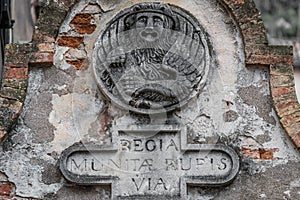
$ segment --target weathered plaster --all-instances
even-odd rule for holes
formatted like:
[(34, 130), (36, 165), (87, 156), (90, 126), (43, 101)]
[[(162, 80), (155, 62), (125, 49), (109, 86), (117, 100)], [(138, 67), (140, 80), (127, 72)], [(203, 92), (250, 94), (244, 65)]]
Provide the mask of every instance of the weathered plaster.
[[(271, 72), (262, 66), (287, 61), (284, 50), (275, 52), (265, 44), (264, 29), (253, 29), (261, 26), (260, 22), (251, 27), (247, 22), (252, 20), (244, 16), (253, 11), (250, 6), (248, 11), (242, 5), (246, 4), (252, 5), (250, 1), (237, 1), (241, 4), (228, 0), (227, 10), (214, 0), (204, 1), (184, 1), (166, 0), (187, 10), (197, 18), (210, 36), (212, 51), (216, 57), (209, 75), (209, 82), (199, 95), (176, 113), (174, 121), (187, 125), (190, 132), (188, 141), (192, 143), (225, 143), (235, 148), (242, 158), (242, 170), (236, 181), (229, 187), (218, 189), (190, 188), (191, 197), (199, 199), (223, 198), (230, 199), (265, 198), (269, 199), (284, 198), (299, 199), (299, 182), (298, 178), (299, 153), (282, 127), (276, 114), (280, 113), (280, 119), (290, 115), (281, 112), (277, 103), (282, 103), (274, 94), (274, 85), (278, 87), (278, 79), (283, 76), (282, 83), (294, 85), (289, 77), (291, 71), (271, 68)], [(54, 44), (54, 66), (47, 68), (31, 68), (29, 72), (29, 85), (22, 113), (15, 127), (3, 144), (0, 153), (0, 170), (16, 187), (16, 195), (24, 197), (59, 199), (109, 198), (109, 188), (69, 186), (57, 171), (57, 164), (61, 151), (77, 142), (102, 144), (109, 143), (111, 126), (121, 123), (135, 123), (134, 116), (109, 103), (99, 91), (95, 82), (92, 68), (93, 62), (93, 48), (99, 32), (112, 17), (122, 8), (141, 1), (95, 1), (100, 5), (85, 7), (89, 0), (84, 0), (74, 6), (65, 19), (63, 19), (69, 8), (60, 2), (55, 28), (40, 26), (39, 29), (46, 29), (42, 34), (35, 32), (36, 38), (46, 38), (47, 42)], [(70, 24), (73, 18), (80, 12), (89, 13), (93, 16), (92, 25), (99, 25), (92, 34), (79, 35)], [(84, 37), (82, 44), (75, 48), (59, 46), (56, 33), (60, 36), (77, 36)], [(87, 54), (88, 56), (82, 67), (77, 69), (65, 60), (82, 60)], [(275, 102), (276, 113), (272, 106), (264, 104), (271, 103), (271, 91)], [(275, 58), (263, 58), (270, 54), (275, 54)], [(161, 119), (149, 119), (158, 124)], [(270, 153), (269, 157), (263, 157), (264, 152)], [(58, 31), (59, 21), (64, 21)], [(73, 6), (73, 0), (65, 3)], [(44, 12), (49, 14), (53, 8)], [(36, 60), (34, 66), (40, 65)], [(255, 36), (251, 37), (251, 29)], [(256, 42), (261, 46), (255, 47)], [(271, 75), (271, 89), (269, 83)], [(46, 61), (51, 64), (51, 59)]]

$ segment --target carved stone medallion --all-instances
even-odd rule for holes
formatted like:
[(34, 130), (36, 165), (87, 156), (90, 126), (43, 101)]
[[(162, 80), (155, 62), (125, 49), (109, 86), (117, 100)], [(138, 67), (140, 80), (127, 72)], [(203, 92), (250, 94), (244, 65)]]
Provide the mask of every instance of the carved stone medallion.
[(204, 86), (210, 65), (210, 55), (208, 38), (199, 24), (190, 14), (180, 8), (168, 4), (156, 3), (140, 3), (126, 9), (115, 16), (100, 34), (94, 50), (94, 68), (96, 77), (102, 91), (109, 99), (121, 107), (135, 112), (151, 114), (156, 113), (167, 112), (181, 107), (185, 104), (201, 90)]

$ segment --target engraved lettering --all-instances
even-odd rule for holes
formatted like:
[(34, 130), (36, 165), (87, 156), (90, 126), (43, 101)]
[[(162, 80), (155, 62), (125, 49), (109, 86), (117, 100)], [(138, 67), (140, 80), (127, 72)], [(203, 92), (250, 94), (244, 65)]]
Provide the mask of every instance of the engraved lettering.
[(154, 140), (147, 140), (145, 144), (146, 150), (151, 152), (155, 150), (156, 148), (156, 144)]
[(74, 159), (71, 159), (71, 171), (75, 171), (73, 169), (73, 163), (78, 170), (82, 170), (82, 164), (84, 167), (84, 171), (88, 170), (87, 169), (87, 159), (85, 159), (78, 165)]
[[(131, 179), (134, 184), (137, 191), (139, 192), (142, 188), (146, 189), (147, 187), (147, 190), (151, 191), (155, 190), (159, 190), (163, 189), (164, 190), (168, 190), (168, 189), (164, 180), (163, 179), (163, 178), (156, 179), (150, 178), (133, 178)], [(152, 186), (153, 184), (154, 186), (154, 187)]]
[(128, 159), (125, 159), (126, 164), (126, 168), (128, 171), (129, 167), (129, 164)]
[[(95, 164), (95, 162), (93, 158), (91, 162), (91, 167), (92, 171), (101, 171), (101, 169), (96, 169)], [(102, 165), (102, 169), (103, 168), (103, 164), (99, 164)], [(99, 162), (98, 161), (98, 163), (99, 163)]]
[(162, 147), (163, 141), (162, 139), (158, 140), (160, 141), (160, 151), (162, 151)]
[(150, 171), (154, 170), (153, 169), (152, 166), (153, 168), (153, 159), (145, 159), (142, 163), (139, 168), (139, 170), (140, 172), (142, 168), (146, 168)]
[(140, 152), (147, 151), (151, 152), (156, 151), (179, 151), (179, 147), (177, 143), (176, 143), (174, 139), (170, 139), (165, 141), (162, 139), (150, 139), (146, 140), (140, 139), (134, 139), (130, 140), (126, 139), (121, 139), (120, 142), (120, 150), (125, 151), (131, 151)]
[(145, 138), (144, 134), (141, 138), (133, 138), (131, 134), (125, 135), (121, 135), (119, 139), (119, 147), (103, 149), (96, 146), (85, 147), (81, 146), (77, 149), (67, 150), (69, 151), (64, 161), (61, 165), (65, 163), (66, 167), (63, 172), (67, 172), (66, 174), (71, 177), (72, 182), (86, 184), (98, 184), (102, 180), (101, 184), (110, 184), (117, 189), (121, 189), (116, 195), (136, 196), (135, 195), (148, 197), (148, 195), (152, 196), (159, 195), (179, 195), (182, 184), (191, 184), (206, 183), (207, 177), (212, 177), (207, 184), (218, 184), (224, 180), (227, 181), (228, 177), (232, 178), (232, 172), (238, 173), (238, 168), (233, 169), (234, 165), (238, 165), (237, 155), (231, 155), (232, 150), (226, 150), (226, 146), (217, 145), (215, 149), (208, 145), (199, 146), (199, 150), (197, 149), (198, 145), (191, 146), (191, 149), (180, 149), (180, 135), (175, 135), (171, 132), (164, 131), (161, 135)]
[(178, 148), (176, 144), (172, 138), (170, 141), (170, 143), (167, 147), (166, 150), (167, 150), (171, 147), (175, 149), (177, 152), (178, 150)]
[(151, 178), (148, 178), (148, 190), (151, 190)]
[(114, 160), (110, 159), (109, 158), (109, 162), (113, 164), (113, 165), (119, 169), (121, 169), (121, 163), (117, 164)]
[(183, 162), (183, 160), (181, 157), (180, 160), (181, 170), (186, 170), (184, 171), (192, 169), (191, 168), (191, 163), (192, 159), (190, 157), (187, 162)]
[[(132, 178), (132, 182), (133, 181), (135, 186), (138, 192), (141, 188), (141, 187), (143, 184), (145, 180), (145, 178), (143, 178), (139, 185), (137, 183), (135, 179), (136, 178)], [(149, 180), (149, 182), (150, 182), (150, 181)]]
[(142, 146), (142, 140), (140, 139), (135, 139), (133, 140), (134, 146), (134, 151), (143, 151), (144, 150)]
[(157, 183), (154, 188), (155, 191), (159, 185), (161, 187), (162, 186), (164, 190), (168, 190), (165, 183), (162, 178), (159, 178), (158, 182)]
[(168, 159), (164, 160), (166, 161), (166, 169), (167, 171), (172, 170), (178, 170), (178, 161), (173, 159)]
[(121, 144), (121, 150), (124, 151), (129, 151), (130, 149), (130, 141), (125, 139), (122, 139), (120, 140)]
[(205, 159), (203, 158), (198, 158), (197, 157), (196, 162), (198, 166), (200, 165), (203, 165), (205, 163)]
[(221, 170), (225, 170), (227, 167), (227, 162), (226, 164), (227, 158), (221, 158), (220, 163), (221, 161), (222, 166), (219, 166), (218, 169)]

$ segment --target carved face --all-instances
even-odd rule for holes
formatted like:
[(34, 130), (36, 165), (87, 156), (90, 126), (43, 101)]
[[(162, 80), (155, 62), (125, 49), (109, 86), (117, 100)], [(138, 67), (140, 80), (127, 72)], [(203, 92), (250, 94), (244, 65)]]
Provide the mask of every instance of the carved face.
[(172, 110), (186, 103), (189, 99), (197, 94), (198, 89), (204, 85), (206, 76), (208, 72), (209, 60), (207, 60), (209, 53), (206, 41), (204, 35), (201, 31), (201, 27), (189, 15), (177, 8), (159, 3), (140, 3), (117, 15), (109, 24), (100, 36), (96, 48), (98, 59), (95, 64), (96, 69), (95, 71), (100, 84), (107, 96), (120, 105), (133, 111), (144, 113), (158, 113)]
[(139, 34), (140, 38), (149, 42), (153, 42), (159, 39), (160, 38), (164, 28), (164, 17), (162, 14), (154, 13), (138, 13), (136, 17), (136, 27), (139, 31), (141, 28), (141, 32), (140, 30)]

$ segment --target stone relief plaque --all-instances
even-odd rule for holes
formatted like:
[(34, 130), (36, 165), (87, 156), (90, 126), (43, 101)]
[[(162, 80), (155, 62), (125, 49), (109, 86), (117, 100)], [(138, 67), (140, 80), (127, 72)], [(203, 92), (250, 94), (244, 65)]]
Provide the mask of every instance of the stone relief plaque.
[(69, 181), (77, 184), (90, 185), (111, 185), (112, 191), (112, 199), (164, 199), (168, 197), (172, 199), (187, 199), (188, 193), (188, 185), (205, 186), (223, 186), (230, 183), (236, 176), (239, 170), (239, 157), (231, 148), (221, 144), (189, 144), (187, 127), (176, 119), (171, 111), (180, 108), (200, 93), (206, 82), (213, 56), (210, 47), (209, 37), (195, 18), (181, 8), (171, 5), (158, 3), (140, 3), (123, 10), (110, 20), (106, 26), (100, 33), (94, 49), (94, 73), (100, 88), (105, 96), (120, 107), (127, 110), (132, 111), (129, 116), (118, 116), (111, 122), (107, 123), (105, 129), (111, 137), (111, 145), (91, 145), (87, 143), (72, 146), (63, 152), (60, 162), (60, 168), (65, 178)]
[(177, 127), (164, 127), (158, 134), (156, 128), (150, 127), (141, 129), (137, 127), (132, 126), (125, 129), (119, 128), (113, 137), (114, 142), (112, 146), (74, 146), (64, 151), (60, 165), (63, 173), (67, 180), (79, 184), (110, 184), (112, 187), (112, 199), (131, 197), (144, 197), (156, 199), (167, 197), (182, 199), (186, 198), (188, 194), (187, 185), (206, 186), (221, 186), (226, 185), (232, 181), (238, 173), (239, 169), (239, 159), (236, 153), (230, 148), (224, 145), (219, 144), (215, 145), (202, 144), (187, 144), (185, 139), (186, 137), (186, 132)]
[(150, 114), (164, 112), (173, 110), (182, 106), (198, 93), (205, 84), (210, 65), (210, 54), (208, 46), (209, 42), (207, 36), (196, 20), (185, 11), (175, 6), (159, 3), (140, 3), (122, 11), (114, 17), (100, 34), (94, 50), (94, 69), (97, 80), (103, 93), (112, 101), (123, 108), (137, 112)]

